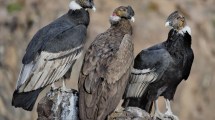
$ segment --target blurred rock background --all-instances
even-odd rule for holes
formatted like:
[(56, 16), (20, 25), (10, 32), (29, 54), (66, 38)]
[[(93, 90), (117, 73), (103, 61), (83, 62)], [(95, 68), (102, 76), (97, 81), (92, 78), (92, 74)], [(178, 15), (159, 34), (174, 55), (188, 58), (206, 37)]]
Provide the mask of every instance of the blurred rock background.
[[(188, 21), (187, 21), (192, 30), (192, 34), (193, 42), (192, 46), (195, 54), (195, 59), (189, 79), (180, 84), (174, 100), (172, 103), (174, 113), (182, 120), (215, 120), (215, 94), (214, 96), (215, 88), (215, 18), (215, 0), (159, 0), (94, 0), (97, 7), (97, 12), (90, 11), (91, 15), (91, 21), (88, 32), (88, 45), (94, 39), (96, 35), (106, 30), (109, 26), (109, 17), (114, 8), (118, 7), (120, 5), (130, 5), (134, 8), (136, 15), (135, 14), (136, 22), (131, 24), (133, 24), (134, 32), (134, 36), (133, 34), (135, 49), (135, 55), (142, 49), (164, 40), (167, 38), (168, 29), (164, 27), (165, 21), (168, 15), (173, 11), (178, 10), (184, 13)], [(16, 109), (11, 106), (12, 93), (14, 89), (21, 65), (21, 61), (27, 45), (35, 33), (39, 29), (68, 11), (68, 4), (71, 0), (0, 0), (0, 120), (33, 120), (37, 119), (36, 106), (32, 112), (27, 112), (21, 109)], [(69, 81), (67, 83), (76, 88), (77, 78), (79, 69), (77, 64), (73, 78)], [(163, 97), (160, 100), (160, 106), (164, 108), (163, 101)], [(40, 95), (40, 99), (46, 92), (49, 88)]]

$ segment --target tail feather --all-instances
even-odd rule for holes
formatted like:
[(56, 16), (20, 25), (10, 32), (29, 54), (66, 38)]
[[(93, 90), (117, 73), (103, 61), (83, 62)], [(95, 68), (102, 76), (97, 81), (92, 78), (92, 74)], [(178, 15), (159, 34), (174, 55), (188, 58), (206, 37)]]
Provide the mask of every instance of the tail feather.
[(153, 101), (148, 98), (148, 94), (144, 94), (141, 98), (142, 103), (141, 106), (142, 109), (149, 113), (151, 113), (153, 102)]
[(28, 92), (23, 92), (19, 93), (18, 90), (15, 90), (13, 94), (12, 105), (12, 106), (19, 107), (20, 107), (28, 111), (32, 111), (33, 108), (39, 94), (43, 89), (44, 88), (41, 88), (36, 90)]
[(125, 107), (138, 107), (144, 110), (149, 113), (150, 113), (152, 109), (153, 101), (148, 99), (147, 94), (145, 93), (140, 97), (133, 97), (125, 98), (123, 103), (122, 106)]

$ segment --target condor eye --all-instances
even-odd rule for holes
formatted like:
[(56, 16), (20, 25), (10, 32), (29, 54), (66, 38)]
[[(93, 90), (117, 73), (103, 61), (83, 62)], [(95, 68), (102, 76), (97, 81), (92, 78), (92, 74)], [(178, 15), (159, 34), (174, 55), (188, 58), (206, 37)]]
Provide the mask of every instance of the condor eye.
[(180, 17), (177, 17), (177, 19), (180, 19)]

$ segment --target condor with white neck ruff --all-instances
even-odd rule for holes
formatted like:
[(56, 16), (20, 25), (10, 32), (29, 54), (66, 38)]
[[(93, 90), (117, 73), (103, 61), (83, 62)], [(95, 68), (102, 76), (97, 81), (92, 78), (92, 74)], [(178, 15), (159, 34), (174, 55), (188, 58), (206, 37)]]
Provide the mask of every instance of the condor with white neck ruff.
[[(69, 6), (70, 10), (65, 14), (48, 25), (40, 29), (34, 36), (27, 47), (26, 52), (23, 58), (22, 62), (23, 66), (20, 73), (17, 83), (16, 88), (13, 94), (12, 105), (16, 107), (20, 107), (26, 110), (31, 111), (33, 107), (40, 92), (47, 86), (51, 84), (55, 85), (53, 83), (61, 79), (69, 79), (71, 74), (72, 68), (75, 62), (80, 56), (82, 53), (83, 47), (86, 40), (87, 28), (90, 20), (88, 11), (86, 9), (95, 9), (94, 5), (93, 0), (76, 0), (71, 2)], [(62, 90), (67, 90), (63, 81), (63, 83)]]
[[(194, 55), (191, 46), (191, 30), (189, 26), (187, 26), (184, 16), (177, 11), (171, 14), (168, 18), (166, 22), (166, 26), (170, 26), (172, 28), (169, 33), (166, 41), (143, 50), (139, 53), (135, 59), (133, 68), (131, 74), (130, 78), (130, 82), (127, 86), (126, 91), (124, 95), (125, 100), (123, 104), (124, 107), (131, 106), (139, 107), (149, 112), (151, 111), (152, 106), (154, 101), (155, 107), (154, 120), (158, 118), (163, 119), (166, 117), (170, 117), (174, 119), (174, 120), (178, 120), (178, 117), (174, 115), (171, 110), (170, 102), (173, 98), (178, 85), (183, 80), (187, 80), (189, 76), (194, 57)], [(165, 114), (163, 114), (159, 111), (158, 104), (157, 100), (159, 96), (163, 96), (165, 98), (166, 106), (167, 110)]]
[(93, 42), (89, 48), (86, 52), (79, 78), (79, 110), (80, 114), (79, 115), (81, 120), (105, 120), (108, 115), (116, 108), (122, 98), (130, 73), (133, 62), (133, 45), (131, 37), (132, 33), (132, 27), (130, 21), (134, 15), (134, 11), (130, 6), (126, 7), (122, 6), (115, 9), (110, 19), (111, 27), (104, 32), (98, 35)]

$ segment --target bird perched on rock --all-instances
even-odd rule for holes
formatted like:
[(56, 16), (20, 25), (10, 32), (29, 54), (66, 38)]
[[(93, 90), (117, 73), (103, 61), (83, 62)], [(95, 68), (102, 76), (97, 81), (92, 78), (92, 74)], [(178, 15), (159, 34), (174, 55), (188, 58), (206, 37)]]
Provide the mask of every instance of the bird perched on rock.
[[(62, 78), (67, 80), (70, 76), (73, 65), (78, 57), (79, 58), (82, 52), (83, 46), (86, 40), (87, 28), (90, 20), (88, 10), (87, 12), (86, 8), (95, 9), (94, 5), (93, 0), (75, 0), (69, 4), (70, 9), (67, 14), (65, 14), (48, 25), (39, 30), (34, 36), (27, 47), (26, 52), (22, 60), (23, 66), (20, 73), (17, 83), (16, 88), (13, 94), (12, 105), (16, 107), (20, 107), (26, 110), (31, 111), (40, 92), (47, 86), (54, 83)], [(64, 83), (62, 90), (66, 89)]]
[[(187, 80), (189, 76), (194, 57), (194, 55), (191, 46), (191, 29), (187, 24), (184, 16), (177, 11), (174, 11), (168, 18), (166, 22), (166, 26), (170, 26), (172, 28), (169, 33), (166, 41), (143, 50), (136, 56), (130, 78), (130, 81), (127, 87), (125, 94), (124, 93), (125, 100), (123, 104), (125, 106), (133, 106), (143, 108), (150, 113), (152, 105), (154, 101), (155, 106), (155, 110), (154, 119), (157, 117), (162, 119), (164, 117), (170, 117), (178, 119), (171, 111), (170, 102), (173, 98), (178, 85), (183, 80)], [(168, 111), (164, 114), (161, 113), (158, 108), (158, 104), (157, 100), (159, 96), (164, 96), (167, 110)]]
[(109, 114), (116, 108), (121, 99), (125, 89), (133, 62), (133, 45), (131, 37), (132, 33), (132, 27), (129, 20), (134, 20), (133, 15), (134, 17), (134, 11), (130, 6), (126, 7), (121, 5), (120, 7), (116, 8), (110, 18), (111, 27), (106, 31), (98, 35), (90, 46), (85, 55), (84, 60), (79, 78), (79, 115), (81, 120), (104, 120), (107, 116)]

